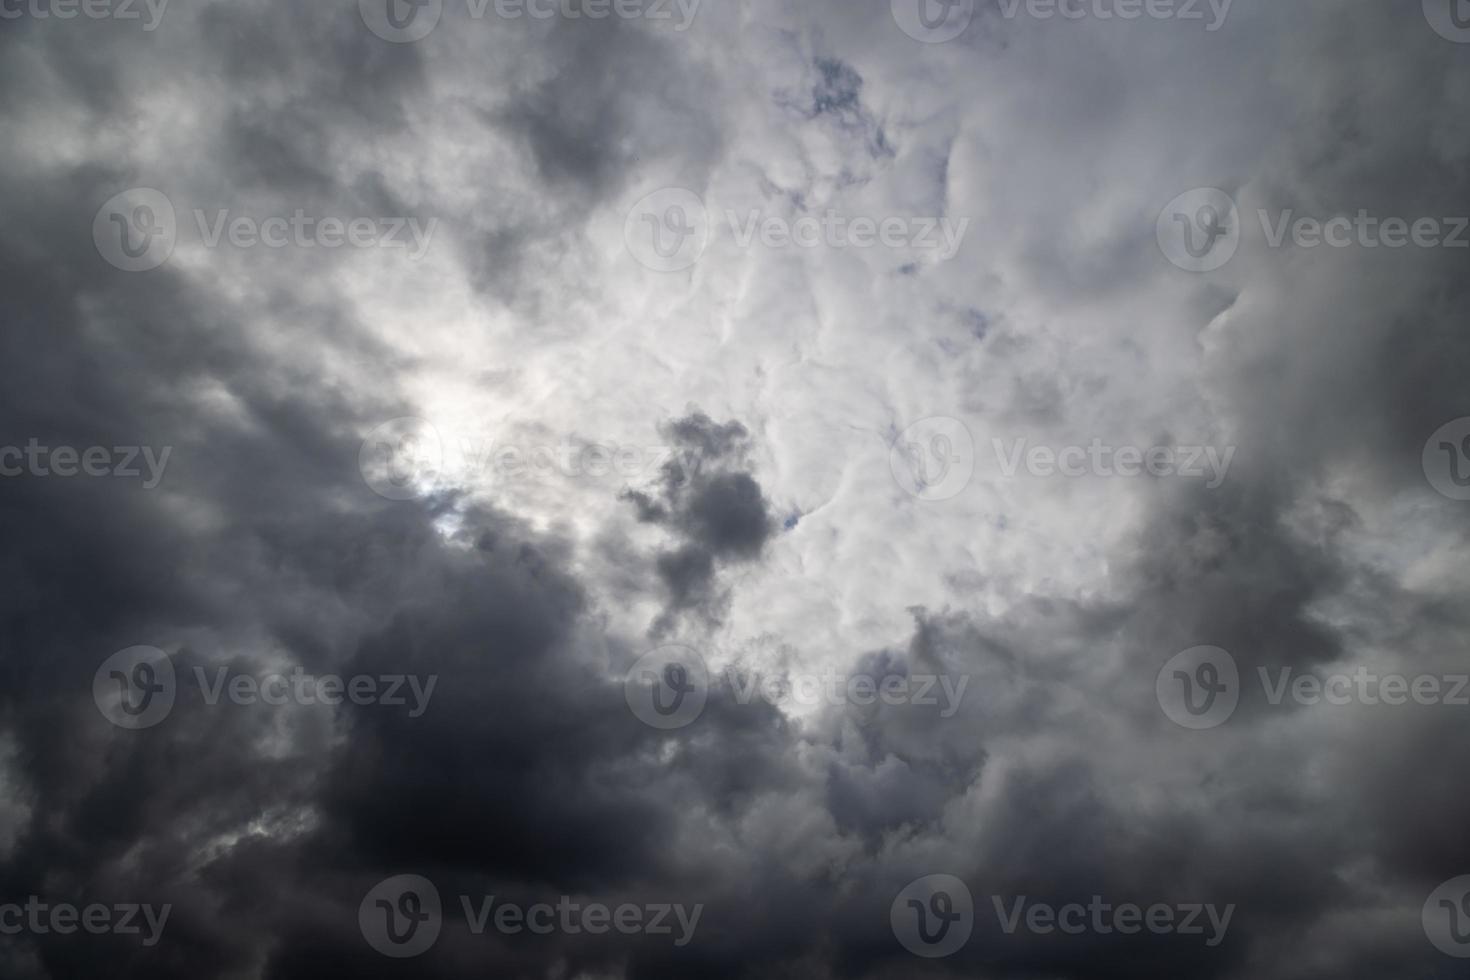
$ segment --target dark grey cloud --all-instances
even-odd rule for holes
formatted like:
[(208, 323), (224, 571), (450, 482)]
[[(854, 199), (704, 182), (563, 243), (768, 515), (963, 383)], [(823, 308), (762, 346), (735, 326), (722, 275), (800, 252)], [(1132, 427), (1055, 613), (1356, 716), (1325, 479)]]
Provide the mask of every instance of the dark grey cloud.
[(663, 465), (657, 493), (629, 488), (623, 495), (634, 507), (641, 522), (666, 526), (674, 535), (678, 545), (660, 552), (655, 559), (656, 572), (667, 590), (667, 607), (652, 628), (653, 635), (665, 635), (677, 625), (680, 615), (689, 614), (709, 625), (716, 625), (728, 609), (728, 587), (722, 589), (716, 575), (723, 566), (757, 560), (776, 525), (759, 483), (744, 470), (749, 434), (739, 422), (719, 424), (697, 411), (663, 425), (662, 432), (674, 455)]

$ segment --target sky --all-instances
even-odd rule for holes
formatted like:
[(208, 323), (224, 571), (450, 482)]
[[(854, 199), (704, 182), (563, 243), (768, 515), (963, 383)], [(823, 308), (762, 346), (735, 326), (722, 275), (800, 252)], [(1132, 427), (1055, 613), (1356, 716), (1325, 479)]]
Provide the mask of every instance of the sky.
[(0, 976), (290, 980), (297, 978), (1209, 980), (1451, 980), (1470, 956), (1470, 804), (1459, 763), (1470, 750), (1470, 332), (1470, 1), (1064, 0), (0, 0), (0, 884)]

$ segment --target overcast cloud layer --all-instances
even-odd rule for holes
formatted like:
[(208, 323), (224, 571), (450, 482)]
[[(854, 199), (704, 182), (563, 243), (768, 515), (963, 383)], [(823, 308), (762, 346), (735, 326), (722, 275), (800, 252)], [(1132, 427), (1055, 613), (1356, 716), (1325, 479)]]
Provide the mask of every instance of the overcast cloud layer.
[(1450, 980), (1470, 956), (1470, 603), (1470, 218), (1470, 5), (1463, 1), (804, 0), (319, 0), (0, 0), (0, 972), (5, 978), (261, 978), (984, 978), (988, 980)]

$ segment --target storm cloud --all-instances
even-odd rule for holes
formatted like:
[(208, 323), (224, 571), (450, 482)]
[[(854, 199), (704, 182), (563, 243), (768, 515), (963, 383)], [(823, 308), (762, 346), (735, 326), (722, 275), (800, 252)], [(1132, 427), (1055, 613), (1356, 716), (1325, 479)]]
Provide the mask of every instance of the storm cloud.
[(82, 4), (0, 3), (0, 520), (0, 974), (20, 980), (83, 977), (755, 978), (1444, 978), (1470, 950), (1470, 796), (1458, 775), (1469, 750), (1470, 282), (1470, 36), (1457, 1), (1346, 9), (1327, 0), (1144, 5), (987, 0), (772, 3), (334, 0), (297, 7), (252, 0)]

